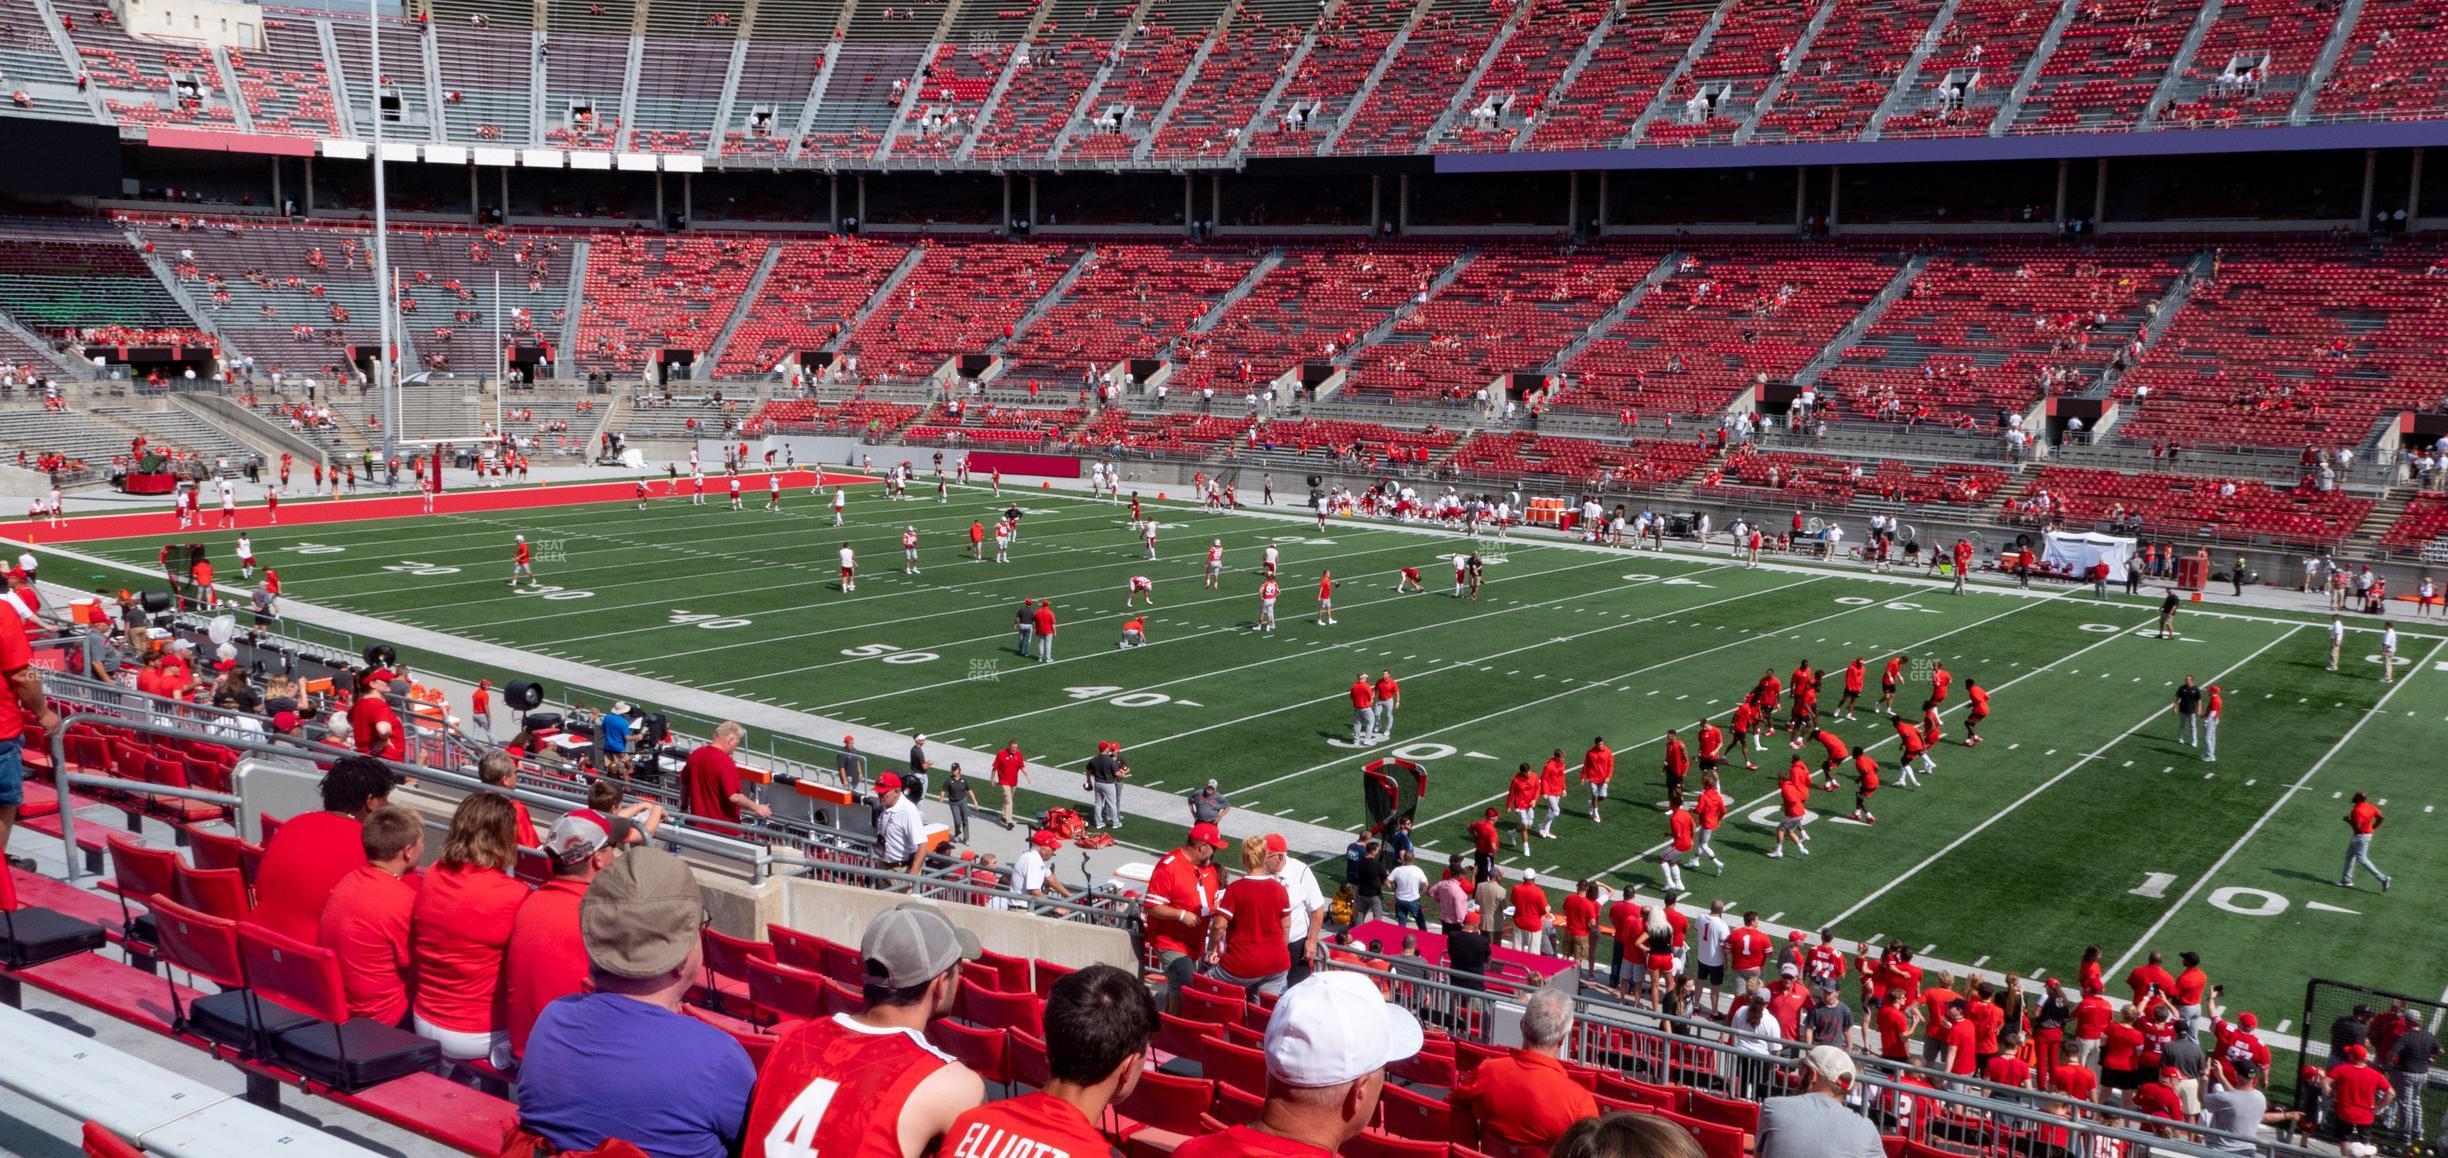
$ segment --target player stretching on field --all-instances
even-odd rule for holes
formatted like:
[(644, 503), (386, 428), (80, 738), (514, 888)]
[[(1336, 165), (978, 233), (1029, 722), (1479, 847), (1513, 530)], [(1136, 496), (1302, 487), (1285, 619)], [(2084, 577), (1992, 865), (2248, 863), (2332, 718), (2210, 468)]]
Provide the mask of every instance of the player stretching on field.
[(508, 586), (515, 590), (519, 579), (524, 576), (532, 587), (537, 584), (532, 568), (532, 550), (522, 534), (515, 538), (513, 570)]
[(1854, 720), (1858, 699), (1864, 688), (1866, 665), (1864, 658), (1855, 657), (1848, 665), (1844, 673), (1842, 694), (1833, 716), (1848, 721)]
[(1757, 765), (1749, 760), (1750, 753), (1756, 749), (1747, 745), (1745, 741), (1752, 737), (1759, 724), (1759, 716), (1756, 706), (1750, 698), (1746, 698), (1738, 703), (1731, 716), (1732, 728), (1730, 738), (1734, 751), (1744, 754), (1746, 770), (1756, 770)]
[(1419, 568), (1406, 566), (1398, 569), (1398, 581), (1396, 589), (1398, 593), (1415, 592), (1424, 592), (1424, 586), (1421, 581)]
[(1685, 887), (1681, 878), (1682, 862), (1696, 851), (1698, 826), (1696, 817), (1679, 798), (1670, 801), (1667, 822), (1668, 840), (1657, 856), (1663, 887), (1670, 893), (1681, 893)]
[(1776, 844), (1766, 856), (1782, 859), (1784, 847), (1790, 837), (1799, 855), (1809, 856), (1804, 828), (1807, 816), (1807, 803), (1811, 790), (1808, 768), (1798, 756), (1778, 785), (1782, 814), (1776, 834)]
[(1913, 772), (1912, 763), (1916, 758), (1922, 761), (1924, 771), (1934, 774), (1934, 763), (1928, 754), (1929, 744), (1918, 726), (1899, 715), (1891, 715), (1890, 719), (1899, 739), (1902, 753), (1898, 765), (1899, 784), (1919, 788), (1920, 780)]
[(1485, 582), (1484, 561), (1474, 552), (1467, 557), (1466, 566), (1468, 577), (1468, 598), (1474, 602), (1478, 599)]
[(1257, 622), (1257, 629), (1264, 633), (1272, 633), (1275, 628), (1275, 606), (1279, 591), (1278, 585), (1272, 577), (1262, 580), (1259, 590), (1261, 605)]
[(1882, 673), (1882, 697), (1877, 706), (1876, 711), (1881, 714), (1893, 714), (1894, 710), (1893, 702), (1895, 693), (1901, 682), (1905, 662), (1905, 658), (1899, 654), (1890, 658)]
[(1126, 594), (1126, 609), (1132, 607), (1141, 595), (1145, 595), (1148, 606), (1153, 607), (1152, 580), (1145, 576), (1134, 575), (1129, 578)]
[(904, 554), (904, 574), (919, 574), (918, 559), (918, 537), (913, 526), (906, 525), (901, 537), (901, 542)]
[(1839, 786), (1832, 770), (1846, 761), (1852, 753), (1845, 741), (1832, 731), (1823, 728), (1817, 731), (1814, 738), (1823, 747), (1825, 758), (1819, 768), (1826, 789), (1833, 790)]
[(1469, 556), (1462, 554), (1458, 554), (1453, 557), (1454, 567), (1454, 582), (1453, 597), (1461, 598), (1465, 595), (1468, 587), (1469, 573)]
[(1853, 761), (1857, 779), (1856, 804), (1850, 818), (1865, 823), (1875, 823), (1876, 819), (1869, 809), (1870, 799), (1878, 790), (1880, 786), (1876, 762), (1866, 750), (1854, 755)]
[(1223, 568), (1223, 550), (1220, 539), (1212, 540), (1206, 556), (1204, 578), (1204, 588), (1210, 590), (1220, 590), (1220, 581)]
[(1329, 570), (1322, 574), (1318, 591), (1318, 625), (1332, 625), (1337, 622), (1333, 615), (1332, 597), (1336, 585)]
[(841, 590), (845, 593), (855, 590), (856, 559), (853, 549), (845, 542), (839, 548), (839, 569)]
[(1971, 709), (1965, 718), (1966, 737), (1963, 742), (1966, 747), (1976, 746), (1981, 742), (1976, 733), (1978, 724), (1989, 715), (1989, 692), (1973, 679), (1966, 679), (1966, 689)]
[(1696, 869), (1702, 856), (1709, 859), (1718, 874), (1722, 874), (1724, 866), (1713, 850), (1713, 835), (1722, 822), (1727, 812), (1727, 805), (1719, 788), (1719, 778), (1716, 772), (1703, 773), (1701, 790), (1695, 802), (1694, 813), (1698, 824), (1697, 845), (1683, 867)]

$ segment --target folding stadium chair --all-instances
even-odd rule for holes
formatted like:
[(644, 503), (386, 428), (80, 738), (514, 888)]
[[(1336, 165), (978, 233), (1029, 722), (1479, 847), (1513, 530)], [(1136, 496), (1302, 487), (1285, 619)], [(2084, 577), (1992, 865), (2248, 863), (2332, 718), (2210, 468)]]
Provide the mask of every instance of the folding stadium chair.
[[(703, 972), (701, 983), (704, 1004), (711, 1008), (728, 1012), (728, 1002), (733, 998), (745, 1000), (747, 981), (746, 962), (752, 959), (773, 960), (773, 948), (770, 944), (732, 937), (708, 927), (702, 930)], [(727, 991), (724, 986), (724, 981), (731, 983)]]
[(122, 909), (123, 944), (136, 964), (150, 971), (157, 954), (153, 920), (149, 912), (139, 913), (136, 908), (151, 909), (157, 898), (175, 899), (176, 869), (181, 859), (175, 851), (142, 845), (115, 832), (107, 837), (113, 871), (112, 881)]
[(244, 920), (253, 908), (239, 869), (192, 869), (183, 860), (174, 862), (172, 900), (194, 910), (233, 921)]
[(247, 1056), (262, 1056), (273, 1036), (312, 1020), (308, 1016), (257, 1002), (248, 987), (236, 921), (201, 912), (158, 896), (153, 905), (158, 950), (163, 963), (213, 983), (222, 991), (182, 1004), (179, 985), (168, 981), (173, 1032), (192, 1035)]
[(250, 923), (236, 929), (242, 965), (263, 1010), (289, 1010), (304, 1017), (303, 1022), (269, 1034), (274, 1057), (310, 1079), (350, 1093), (432, 1067), (440, 1058), (440, 1044), (369, 1018), (350, 1016), (345, 987), (335, 953)]
[(0, 969), (16, 970), (101, 948), (108, 940), (103, 928), (49, 909), (21, 907), (14, 880), (15, 871), (0, 863)]

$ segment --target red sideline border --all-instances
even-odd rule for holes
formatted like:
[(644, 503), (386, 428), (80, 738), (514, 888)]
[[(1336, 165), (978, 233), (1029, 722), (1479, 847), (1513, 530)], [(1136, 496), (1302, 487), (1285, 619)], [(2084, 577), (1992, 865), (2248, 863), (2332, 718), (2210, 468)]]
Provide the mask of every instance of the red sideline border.
[[(636, 479), (621, 481), (446, 491), (436, 499), (432, 515), (470, 514), (634, 500)], [(51, 528), (44, 519), (12, 526), (0, 523), (0, 537), (32, 545), (68, 543), (180, 533), (174, 512), (166, 508), (137, 513), (67, 517), (60, 528)], [(280, 510), (284, 527), (426, 515), (421, 494), (414, 493), (334, 499), (283, 500)], [(754, 472), (743, 477), (743, 499), (759, 498), (767, 487), (760, 480), (769, 473), (779, 473), (785, 487), (852, 485), (881, 481), (872, 476), (793, 469), (779, 472)], [(267, 505), (256, 503), (239, 506), (237, 528), (254, 529), (273, 525)], [(653, 498), (670, 498), (668, 475), (644, 475)], [(219, 529), (217, 506), (209, 502), (201, 510), (207, 525), (193, 530), (208, 532)], [(709, 489), (720, 492), (724, 485), (719, 477), (708, 479)]]

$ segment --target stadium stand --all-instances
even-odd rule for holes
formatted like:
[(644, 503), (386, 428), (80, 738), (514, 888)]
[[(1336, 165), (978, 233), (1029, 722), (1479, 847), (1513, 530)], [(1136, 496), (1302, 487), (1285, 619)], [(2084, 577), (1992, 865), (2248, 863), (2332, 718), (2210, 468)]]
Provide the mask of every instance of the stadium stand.
[(2281, 490), (2258, 480), (2134, 473), (2048, 466), (2006, 508), (2008, 519), (2022, 525), (2042, 525), (2057, 521), (2076, 526), (2138, 522), (2146, 534), (2174, 537), (2198, 536), (2321, 546), (2337, 543), (2353, 532), (2372, 508), (2373, 501), (2338, 493), (2321, 493), (2307, 486)]
[(195, 323), (163, 287), (122, 233), (94, 220), (17, 218), (0, 221), (0, 305), (16, 322), (39, 334), (61, 334), (75, 330), (116, 326), (139, 330), (190, 329)]
[(1352, 359), (1349, 392), (1405, 399), (1469, 397), (1500, 374), (1535, 372), (1574, 335), (1595, 322), (1656, 263), (1653, 253), (1637, 249), (1592, 248), (1562, 253), (1526, 249), (1483, 253), (1467, 263), (1457, 278), (1400, 321), (1384, 339), (1363, 346)]
[(1011, 367), (1004, 377), (1061, 386), (1082, 384), (1088, 371), (1101, 375), (1123, 359), (1156, 357), (1250, 273), (1258, 256), (1245, 249), (1151, 245), (1101, 245), (1059, 303), (1006, 346), (1002, 354)]
[(963, 353), (983, 354), (994, 342), (1011, 337), (1013, 326), (1077, 263), (1085, 248), (1055, 243), (1011, 244), (947, 241), (928, 244), (917, 264), (894, 289), (894, 301), (872, 315), (854, 331), (845, 349), (861, 358), (862, 373), (903, 377), (927, 377), (948, 359)]
[(1716, 452), (1700, 442), (1646, 439), (1627, 442), (1610, 442), (1518, 432), (1476, 434), (1454, 450), (1450, 466), (1463, 477), (1485, 480), (1542, 479), (1578, 486), (1601, 482), (1616, 486), (1654, 486), (1688, 479)]
[(1711, 471), (1698, 492), (1739, 501), (1764, 501), (1801, 505), (1843, 505), (1859, 499), (1895, 504), (1978, 507), (2006, 484), (2009, 475), (2003, 468), (1975, 465), (1910, 463), (1891, 460), (1868, 461), (1819, 455), (1744, 450), (1728, 454), (1722, 466)]
[(751, 377), (771, 370), (792, 354), (819, 351), (845, 334), (856, 315), (912, 252), (907, 246), (861, 238), (832, 238), (814, 242), (784, 242), (760, 294), (751, 300), (716, 369), (719, 377)]
[(2118, 381), (2115, 393), (2128, 407), (2113, 433), (2127, 442), (2179, 443), (2190, 449), (2236, 446), (2286, 449), (2361, 445), (2384, 415), (2431, 407), (2448, 391), (2427, 348), (2438, 299), (2440, 249), (2412, 244), (2377, 253), (2290, 242), (2219, 256), (2212, 273), (2141, 365)]
[(598, 238), (589, 248), (575, 362), (579, 368), (631, 373), (658, 359), (666, 348), (705, 354), (732, 313), (766, 251), (766, 241), (731, 238), (654, 238), (631, 233)]
[(1537, 123), (1528, 141), (1533, 148), (1556, 149), (1604, 148), (1626, 138), (1649, 104), (1646, 100), (1625, 99), (1626, 94), (1655, 93), (1674, 74), (1699, 35), (1710, 23), (1717, 5), (1694, 3), (1665, 5), (1655, 12), (1653, 20), (1617, 20), (1580, 73), (1557, 94), (1549, 111)]
[(1277, 81), (1283, 66), (1303, 42), (1321, 9), (1302, 0), (1236, 0), (1223, 32), (1215, 36), (1204, 64), (1188, 78), (1170, 114), (1156, 128), (1151, 151), (1160, 156), (1203, 158), (1224, 157), (1238, 150), (1247, 126)]
[(1525, 124), (1536, 123), (1545, 111), (1545, 102), (1606, 14), (1602, 7), (1561, 0), (1529, 0), (1520, 13), (1513, 35), (1500, 43), (1495, 56), (1470, 93), (1458, 94), (1463, 102), (1447, 131), (1429, 142), (1438, 151), (1507, 151)]
[(262, 22), (265, 45), (260, 51), (228, 50), (227, 57), (254, 132), (326, 138), (339, 130), (325, 65), (312, 23), (268, 16)]

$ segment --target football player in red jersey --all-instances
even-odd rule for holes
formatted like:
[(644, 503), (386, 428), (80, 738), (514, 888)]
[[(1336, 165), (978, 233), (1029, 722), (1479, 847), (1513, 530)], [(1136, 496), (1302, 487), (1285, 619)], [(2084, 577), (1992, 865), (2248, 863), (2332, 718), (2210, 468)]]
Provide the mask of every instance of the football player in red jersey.
[(1262, 580), (1259, 590), (1261, 605), (1256, 627), (1262, 632), (1271, 633), (1275, 630), (1275, 608), (1280, 588), (1272, 577)]
[(1919, 780), (1912, 769), (1912, 762), (1917, 758), (1929, 767), (1928, 744), (1918, 726), (1898, 715), (1890, 716), (1901, 746), (1901, 754), (1898, 764), (1899, 784), (1919, 788)]
[(1893, 698), (1901, 682), (1906, 658), (1899, 654), (1890, 658), (1882, 673), (1882, 697), (1876, 709), (1880, 714), (1893, 714)]
[(1698, 827), (1696, 847), (1684, 867), (1696, 869), (1702, 856), (1709, 859), (1718, 874), (1722, 874), (1724, 866), (1713, 850), (1713, 835), (1727, 815), (1727, 805), (1719, 788), (1719, 778), (1715, 771), (1703, 773), (1701, 790), (1695, 802), (1694, 812)]
[(888, 908), (869, 923), (858, 950), (866, 966), (863, 1012), (805, 1021), (779, 1039), (755, 1084), (743, 1137), (742, 1158), (920, 1158), (960, 1115), (984, 1103), (981, 1077), (927, 1042), (923, 1032), (929, 1021), (951, 1011), (960, 991), (961, 964), (981, 955), (976, 937), (927, 908)]
[(1141, 575), (1132, 575), (1128, 581), (1125, 605), (1126, 609), (1132, 607), (1139, 598), (1144, 595), (1148, 606), (1154, 606), (1151, 578)]
[(1333, 579), (1331, 571), (1327, 571), (1322, 574), (1318, 590), (1318, 625), (1331, 625), (1337, 622), (1333, 615), (1333, 593), (1337, 585)]
[(1585, 753), (1581, 768), (1581, 777), (1588, 786), (1590, 794), (1589, 816), (1594, 825), (1601, 822), (1600, 807), (1608, 799), (1609, 787), (1614, 771), (1614, 752), (1600, 736)]
[(1843, 691), (1834, 714), (1847, 721), (1854, 720), (1858, 699), (1864, 688), (1866, 665), (1864, 658), (1855, 657), (1844, 670)]
[(1223, 568), (1223, 549), (1220, 539), (1212, 540), (1206, 554), (1204, 582), (1205, 589), (1220, 590), (1220, 581)]
[(1865, 749), (1855, 754), (1853, 760), (1857, 781), (1856, 804), (1850, 818), (1865, 823), (1875, 823), (1876, 817), (1869, 811), (1870, 799), (1879, 790), (1880, 782), (1875, 761)]
[(1398, 581), (1396, 589), (1398, 593), (1424, 592), (1424, 585), (1421, 581), (1420, 571), (1417, 567), (1405, 566), (1398, 569)]
[(1988, 690), (1980, 686), (1975, 679), (1966, 679), (1966, 689), (1971, 708), (1963, 721), (1966, 729), (1965, 747), (1977, 746), (1980, 742), (1977, 732), (1978, 724), (1990, 714)]
[(1797, 757), (1778, 785), (1781, 807), (1781, 817), (1774, 847), (1767, 855), (1772, 858), (1783, 858), (1785, 845), (1790, 837), (1799, 855), (1808, 856), (1807, 837), (1803, 830), (1807, 815), (1807, 803), (1811, 790), (1809, 773), (1805, 762)]

